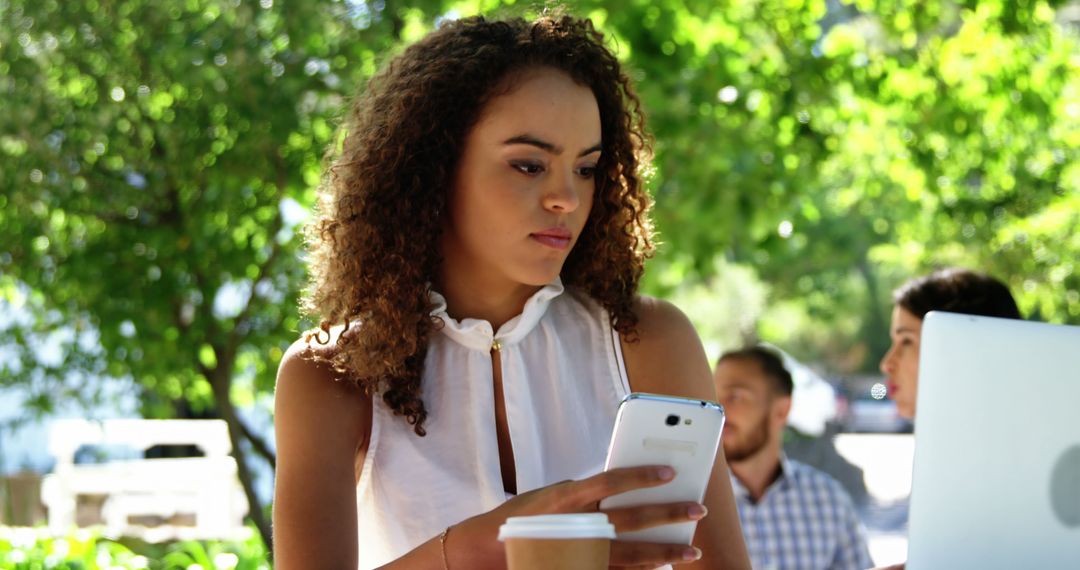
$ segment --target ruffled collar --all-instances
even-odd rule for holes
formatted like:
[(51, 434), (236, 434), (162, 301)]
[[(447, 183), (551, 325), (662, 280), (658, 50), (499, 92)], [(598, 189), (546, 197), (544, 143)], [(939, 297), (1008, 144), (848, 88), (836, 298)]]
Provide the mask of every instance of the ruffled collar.
[(511, 346), (521, 341), (527, 334), (533, 330), (547, 311), (551, 301), (563, 293), (565, 289), (560, 278), (556, 277), (554, 281), (542, 287), (528, 299), (521, 313), (503, 324), (498, 331), (494, 331), (490, 322), (480, 319), (466, 318), (459, 321), (447, 315), (447, 305), (445, 297), (432, 289), (429, 294), (436, 307), (430, 314), (443, 320), (442, 332), (456, 342), (470, 349), (489, 352), (496, 340), (503, 346)]

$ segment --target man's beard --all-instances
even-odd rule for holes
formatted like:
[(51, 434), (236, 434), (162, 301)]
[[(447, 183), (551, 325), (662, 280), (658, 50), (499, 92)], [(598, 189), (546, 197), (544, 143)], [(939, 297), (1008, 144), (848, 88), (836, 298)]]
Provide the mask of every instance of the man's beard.
[(768, 444), (771, 435), (768, 414), (763, 414), (759, 422), (748, 430), (740, 430), (742, 438), (731, 442), (723, 447), (727, 462), (737, 462), (745, 460), (755, 455)]

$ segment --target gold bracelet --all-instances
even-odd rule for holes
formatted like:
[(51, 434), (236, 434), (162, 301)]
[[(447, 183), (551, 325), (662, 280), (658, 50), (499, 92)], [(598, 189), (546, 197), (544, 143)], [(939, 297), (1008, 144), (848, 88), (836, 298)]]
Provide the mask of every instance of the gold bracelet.
[(443, 530), (439, 537), (440, 546), (444, 570), (449, 570), (449, 566), (447, 554), (446, 549), (446, 542), (449, 531), (451, 527), (449, 526)]

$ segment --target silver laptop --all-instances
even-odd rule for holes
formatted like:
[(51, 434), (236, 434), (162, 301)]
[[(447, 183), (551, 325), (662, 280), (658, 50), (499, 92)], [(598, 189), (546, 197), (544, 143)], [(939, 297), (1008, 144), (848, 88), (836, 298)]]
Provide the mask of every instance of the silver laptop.
[(908, 570), (951, 569), (1080, 569), (1080, 327), (944, 313), (928, 313), (922, 329), (915, 431), (915, 449), (909, 524)]

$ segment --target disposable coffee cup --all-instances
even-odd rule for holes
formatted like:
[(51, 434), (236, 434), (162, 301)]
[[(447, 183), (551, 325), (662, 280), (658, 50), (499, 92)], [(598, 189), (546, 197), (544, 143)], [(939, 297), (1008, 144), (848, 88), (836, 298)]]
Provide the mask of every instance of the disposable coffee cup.
[(505, 543), (508, 570), (607, 570), (609, 561), (610, 541), (616, 537), (614, 527), (609, 521), (606, 514), (599, 513), (564, 514), (511, 517), (500, 528), (499, 539)]

